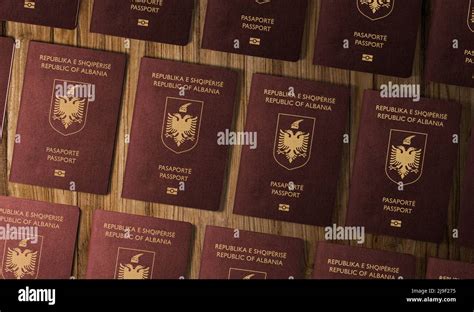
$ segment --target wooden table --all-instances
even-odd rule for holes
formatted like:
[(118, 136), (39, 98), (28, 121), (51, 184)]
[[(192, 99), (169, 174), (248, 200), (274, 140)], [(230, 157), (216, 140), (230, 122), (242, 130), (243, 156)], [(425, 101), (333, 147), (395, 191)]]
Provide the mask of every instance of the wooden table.
[[(93, 0), (82, 0), (78, 29), (71, 31), (9, 22), (1, 23), (0, 34), (20, 39), (20, 47), (16, 51), (4, 136), (0, 150), (0, 192), (10, 196), (76, 205), (82, 210), (74, 273), (79, 279), (85, 275), (92, 213), (94, 209), (103, 209), (191, 222), (195, 225), (195, 237), (190, 274), (191, 279), (198, 277), (202, 244), (206, 225), (215, 225), (303, 238), (307, 243), (306, 255), (307, 275), (311, 274), (314, 258), (316, 241), (324, 240), (324, 228), (232, 215), (236, 187), (241, 147), (233, 148), (230, 157), (223, 209), (219, 212), (209, 212), (122, 199), (120, 195), (128, 148), (125, 139), (130, 130), (134, 105), (140, 59), (144, 56), (227, 67), (237, 70), (241, 77), (238, 113), (235, 117), (236, 130), (241, 131), (244, 126), (252, 73), (263, 73), (328, 82), (350, 86), (352, 90), (351, 117), (349, 127), (351, 142), (344, 147), (343, 165), (333, 220), (338, 224), (344, 224), (348, 197), (349, 182), (358, 130), (362, 94), (365, 89), (377, 88), (383, 83), (421, 83), (423, 96), (455, 100), (463, 104), (460, 151), (454, 178), (454, 187), (451, 194), (446, 240), (440, 245), (375, 235), (367, 235), (366, 247), (413, 254), (417, 257), (417, 272), (419, 279), (424, 276), (426, 258), (430, 256), (465, 261), (474, 261), (474, 251), (458, 247), (450, 236), (457, 223), (460, 198), (460, 183), (465, 165), (471, 120), (471, 107), (474, 103), (474, 90), (424, 82), (422, 75), (429, 18), (425, 18), (420, 33), (413, 76), (409, 79), (403, 79), (322, 67), (312, 65), (315, 34), (319, 12), (319, 0), (310, 0), (309, 16), (307, 20), (302, 60), (296, 63), (277, 61), (210, 51), (200, 49), (200, 44), (207, 0), (197, 1), (191, 43), (185, 47), (180, 47), (134, 40), (130, 41), (130, 48), (126, 48), (123, 38), (94, 34), (89, 32)], [(127, 76), (124, 88), (123, 103), (117, 139), (110, 193), (108, 197), (9, 183), (8, 176), (10, 169), (26, 59), (28, 40), (34, 40), (125, 53), (129, 55)], [(428, 2), (424, 9), (427, 17), (430, 9)]]

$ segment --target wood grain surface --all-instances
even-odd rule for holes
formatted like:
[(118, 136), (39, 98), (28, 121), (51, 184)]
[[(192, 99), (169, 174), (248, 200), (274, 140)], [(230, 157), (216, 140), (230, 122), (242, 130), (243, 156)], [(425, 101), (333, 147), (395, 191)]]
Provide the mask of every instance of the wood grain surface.
[[(144, 56), (220, 66), (234, 69), (240, 73), (240, 89), (235, 117), (235, 127), (239, 132), (243, 130), (246, 114), (252, 74), (263, 73), (328, 82), (351, 87), (352, 93), (350, 123), (346, 126), (352, 141), (344, 147), (342, 171), (333, 173), (341, 176), (333, 221), (344, 225), (350, 179), (358, 129), (362, 95), (364, 89), (377, 88), (383, 83), (390, 81), (401, 83), (420, 83), (424, 97), (458, 100), (463, 106), (460, 149), (450, 201), (448, 226), (445, 230), (445, 240), (441, 245), (377, 235), (367, 235), (365, 246), (372, 248), (414, 254), (417, 258), (417, 277), (423, 279), (427, 256), (474, 262), (474, 251), (459, 247), (450, 234), (457, 224), (460, 199), (460, 183), (465, 165), (468, 142), (470, 131), (472, 106), (474, 102), (474, 90), (470, 89), (424, 82), (422, 75), (429, 20), (430, 2), (425, 0), (423, 25), (420, 30), (413, 76), (409, 80), (316, 66), (312, 65), (312, 58), (319, 11), (319, 0), (311, 0), (306, 25), (302, 59), (295, 63), (278, 61), (203, 50), (200, 46), (207, 0), (196, 0), (191, 43), (183, 47), (134, 40), (130, 40), (130, 48), (126, 48), (123, 38), (89, 33), (93, 0), (82, 0), (79, 18), (79, 27), (75, 30), (64, 30), (9, 22), (1, 23), (0, 34), (18, 39), (21, 46), (16, 50), (3, 140), (0, 150), (0, 193), (23, 198), (78, 205), (82, 211), (74, 269), (74, 275), (81, 279), (85, 275), (93, 209), (103, 209), (191, 222), (195, 227), (194, 245), (189, 277), (198, 278), (201, 252), (206, 225), (215, 225), (303, 238), (306, 242), (306, 274), (311, 275), (314, 258), (316, 241), (324, 240), (324, 228), (233, 215), (232, 211), (236, 189), (241, 147), (232, 148), (229, 158), (228, 177), (224, 186), (223, 209), (216, 213), (122, 199), (121, 192), (128, 147), (125, 140), (131, 126), (140, 60)], [(110, 192), (107, 197), (10, 183), (8, 179), (11, 163), (27, 53), (27, 45), (30, 40), (34, 40), (124, 53), (128, 54), (128, 69), (124, 87), (122, 108), (117, 137)], [(94, 171), (83, 173), (93, 175)]]

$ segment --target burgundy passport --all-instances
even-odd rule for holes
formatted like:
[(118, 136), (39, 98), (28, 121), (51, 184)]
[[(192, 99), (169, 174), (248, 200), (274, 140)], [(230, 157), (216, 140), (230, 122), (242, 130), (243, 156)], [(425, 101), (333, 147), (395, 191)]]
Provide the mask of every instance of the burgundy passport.
[(364, 0), (322, 0), (321, 5), (314, 60), (314, 64), (326, 66), (393, 76), (408, 77), (412, 74), (413, 64), (419, 26), (422, 13), (422, 0), (380, 0), (376, 1)]
[(411, 255), (359, 247), (355, 247), (322, 242), (318, 243), (313, 275), (313, 279), (411, 279), (415, 278), (416, 268), (416, 261), (415, 257)]
[(459, 232), (458, 242), (463, 246), (474, 248), (474, 195), (473, 197), (474, 189), (474, 135), (471, 134), (469, 153), (465, 171), (461, 194), (461, 205), (458, 224)]
[(302, 279), (304, 276), (304, 241), (300, 239), (219, 227), (211, 226), (207, 226), (201, 258), (200, 279), (222, 279), (245, 280), (286, 279)]
[(0, 139), (2, 138), (5, 115), (7, 105), (8, 93), (9, 86), (11, 74), (14, 50), (14, 40), (10, 38), (0, 37)]
[(74, 29), (77, 25), (79, 6), (80, 0), (5, 0), (0, 0), (0, 20), (11, 21), (59, 28)]
[(69, 279), (71, 275), (80, 211), (78, 207), (0, 196), (0, 225), (3, 234), (0, 240), (0, 277), (4, 279)]
[(426, 275), (426, 279), (440, 279), (444, 280), (461, 279), (474, 279), (474, 264), (455, 261), (433, 258), (428, 258), (427, 270)]
[(313, 225), (326, 225), (330, 223), (334, 206), (340, 167), (343, 138), (350, 102), (350, 92), (349, 88), (308, 81), (256, 74), (253, 79), (248, 110), (246, 132), (258, 135), (257, 145), (243, 148), (234, 213)]
[(462, 86), (474, 88), (474, 1), (470, 0), (434, 0), (430, 32), (429, 43), (427, 50), (426, 70), (425, 75), (426, 79), (431, 81)]
[(236, 72), (220, 68), (147, 58), (142, 58), (131, 135), (131, 141), (129, 149), (122, 196), (126, 198), (208, 210), (219, 210), (228, 154), (228, 144), (218, 144), (218, 135), (231, 128), (232, 124), (237, 80)]
[(91, 24), (91, 32), (144, 40), (150, 41), (167, 43), (179, 45), (186, 45), (189, 39), (192, 17), (194, 6), (194, 0), (181, 0), (177, 1), (159, 0), (150, 1), (136, 0), (95, 0)]
[(452, 184), (453, 170), (456, 160), (458, 148), (453, 136), (459, 134), (460, 104), (453, 102), (423, 98), (418, 102), (405, 99), (382, 98), (379, 92), (366, 90), (364, 94), (364, 99), (360, 122), (359, 137), (357, 145), (351, 185), (347, 220), (349, 225), (365, 226), (368, 232), (425, 241), (440, 242), (443, 238), (447, 221), (447, 213)]
[(150, 279), (173, 279), (186, 278), (190, 254), (192, 231), (192, 225), (189, 223), (100, 210), (95, 210), (93, 217), (92, 230), (89, 248), (89, 253), (86, 279), (131, 279), (135, 280)]
[(116, 130), (120, 107), (126, 60), (125, 55), (114, 53), (35, 42), (30, 42), (15, 142), (10, 181), (20, 183), (99, 194), (107, 194), (114, 148)]
[(208, 4), (202, 44), (202, 48), (213, 50), (282, 60), (291, 61), (296, 61), (300, 58), (308, 1), (304, 0), (225, 0), (209, 0)]

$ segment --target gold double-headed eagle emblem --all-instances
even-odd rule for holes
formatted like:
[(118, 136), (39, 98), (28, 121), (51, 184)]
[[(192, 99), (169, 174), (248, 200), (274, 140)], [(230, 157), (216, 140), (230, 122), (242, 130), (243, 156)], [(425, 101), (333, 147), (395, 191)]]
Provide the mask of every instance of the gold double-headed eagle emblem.
[(299, 157), (303, 158), (307, 158), (308, 154), (308, 148), (309, 144), (310, 134), (299, 130), (300, 124), (305, 120), (301, 119), (296, 121), (291, 125), (291, 129), (282, 130), (281, 128), (279, 131), (279, 136), (277, 153), (285, 156), (290, 164), (294, 161)]
[(24, 239), (20, 241), (15, 241), (11, 240), (5, 241), (3, 257), (2, 261), (1, 274), (4, 279), (36, 279), (38, 276), (41, 257), (41, 253), (43, 240), (43, 236), (38, 236), (37, 242), (34, 245), (31, 238)]
[(369, 19), (373, 21), (377, 20), (382, 19), (390, 15), (393, 11), (395, 3), (395, 0), (354, 0), (357, 1), (357, 7), (360, 13)]
[(192, 150), (197, 145), (199, 137), (204, 102), (200, 101), (168, 97), (166, 103), (165, 112), (163, 121), (162, 140), (164, 145), (170, 150), (178, 154)]
[(165, 136), (173, 139), (178, 147), (187, 141), (191, 141), (192, 142), (196, 140), (196, 132), (198, 121), (198, 117), (187, 114), (187, 108), (193, 104), (191, 103), (186, 103), (179, 108), (178, 112), (172, 114), (168, 113), (167, 121), (166, 126), (166, 132)]
[(140, 258), (144, 254), (137, 254), (131, 258), (129, 263), (124, 264), (120, 263), (119, 268), (118, 275), (118, 279), (149, 279), (150, 275), (150, 267), (144, 266), (139, 264)]
[(155, 253), (153, 252), (120, 247), (118, 250), (116, 264), (115, 275), (115, 279), (132, 280), (143, 280), (152, 278), (155, 257)]
[(420, 133), (391, 129), (387, 150), (386, 165), (386, 176), (392, 181), (397, 184), (402, 183), (406, 185), (412, 184), (418, 181), (422, 176), (424, 160), (428, 135), (424, 133)]
[(310, 117), (285, 114), (279, 114), (275, 136), (274, 153), (274, 157), (277, 163), (288, 170), (294, 170), (305, 166), (310, 159), (315, 123), (315, 119)]
[[(88, 98), (77, 96), (81, 92), (76, 92), (76, 88), (81, 88), (88, 84), (77, 82), (58, 80), (54, 80), (53, 94), (50, 109), (49, 123), (54, 130), (64, 136), (69, 136), (77, 133), (83, 130), (86, 124), (89, 101)], [(65, 94), (56, 94), (55, 90), (57, 85), (61, 85), (62, 84), (69, 85), (70, 87)]]

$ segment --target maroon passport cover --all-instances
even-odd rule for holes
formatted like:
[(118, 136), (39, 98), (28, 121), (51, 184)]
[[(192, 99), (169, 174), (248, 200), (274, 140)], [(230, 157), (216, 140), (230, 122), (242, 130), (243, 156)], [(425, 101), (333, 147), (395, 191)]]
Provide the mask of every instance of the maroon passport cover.
[(348, 224), (353, 225), (365, 226), (368, 232), (426, 241), (441, 242), (447, 221), (447, 213), (452, 183), (453, 171), (459, 146), (453, 142), (453, 135), (459, 135), (460, 105), (454, 102), (422, 98), (418, 103), (405, 99), (381, 98), (379, 92), (367, 90), (364, 94), (364, 102), (360, 122), (360, 127), (350, 192), (348, 215)]
[(188, 44), (194, 5), (194, 0), (165, 1), (161, 0), (150, 1), (136, 0), (127, 1), (125, 0), (95, 0), (91, 24), (91, 32), (144, 40), (174, 44), (179, 45), (184, 45)]
[(0, 0), (0, 20), (19, 22), (60, 28), (73, 29), (77, 26), (78, 13), (80, 0), (5, 0)]
[(379, 1), (359, 0), (321, 0), (321, 5), (314, 60), (314, 64), (346, 69), (394, 76), (407, 77), (411, 76), (419, 26), (422, 13), (422, 0), (383, 0)]
[(116, 130), (120, 107), (126, 60), (126, 55), (36, 42), (30, 42), (16, 135), (17, 139), (14, 150), (10, 181), (82, 192), (107, 194), (114, 148)]
[(445, 280), (460, 279), (474, 279), (474, 264), (448, 260), (433, 258), (428, 258), (427, 270), (426, 275), (426, 279), (441, 279)]
[(0, 37), (0, 139), (2, 138), (6, 107), (7, 107), (8, 92), (11, 74), (13, 57), (14, 51), (14, 40), (10, 38)]
[(238, 280), (265, 279), (302, 279), (304, 276), (304, 241), (300, 239), (273, 235), (219, 227), (211, 226), (207, 226), (201, 260), (200, 279), (234, 279)]
[(86, 279), (173, 279), (186, 278), (190, 254), (192, 231), (192, 225), (189, 223), (121, 213), (99, 210), (95, 210), (93, 217), (92, 230), (89, 248), (89, 253)]
[(469, 153), (466, 166), (462, 188), (461, 197), (461, 206), (459, 216), (459, 236), (458, 241), (463, 246), (474, 248), (474, 198), (473, 194), (474, 188), (474, 135), (471, 134)]
[(323, 242), (319, 242), (318, 244), (313, 274), (313, 279), (411, 279), (415, 278), (416, 266), (416, 261), (415, 257), (411, 255), (365, 248), (341, 245)]
[(8, 232), (8, 238), (0, 240), (0, 277), (4, 279), (69, 279), (71, 275), (80, 211), (78, 207), (0, 196), (0, 226)]
[[(430, 31), (429, 44), (427, 50), (426, 70), (425, 75), (427, 80), (449, 84), (469, 87), (474, 88), (474, 1), (470, 0), (434, 0), (432, 18)], [(457, 47), (452, 46), (457, 39)]]
[(314, 225), (326, 225), (330, 223), (334, 206), (340, 167), (343, 138), (350, 102), (350, 89), (322, 83), (256, 74), (253, 79), (248, 110), (246, 132), (258, 134), (257, 148), (252, 149), (248, 147), (243, 148), (234, 213)]
[(308, 4), (307, 0), (269, 0), (209, 0), (208, 4), (202, 44), (203, 48), (212, 50), (249, 55), (289, 61), (296, 61), (300, 58), (307, 8)]
[(126, 169), (122, 197), (133, 199), (208, 210), (219, 210), (228, 154), (228, 145), (217, 145), (218, 133), (231, 128), (235, 101), (237, 78), (236, 72), (220, 68), (147, 58), (143, 58), (141, 66)]

